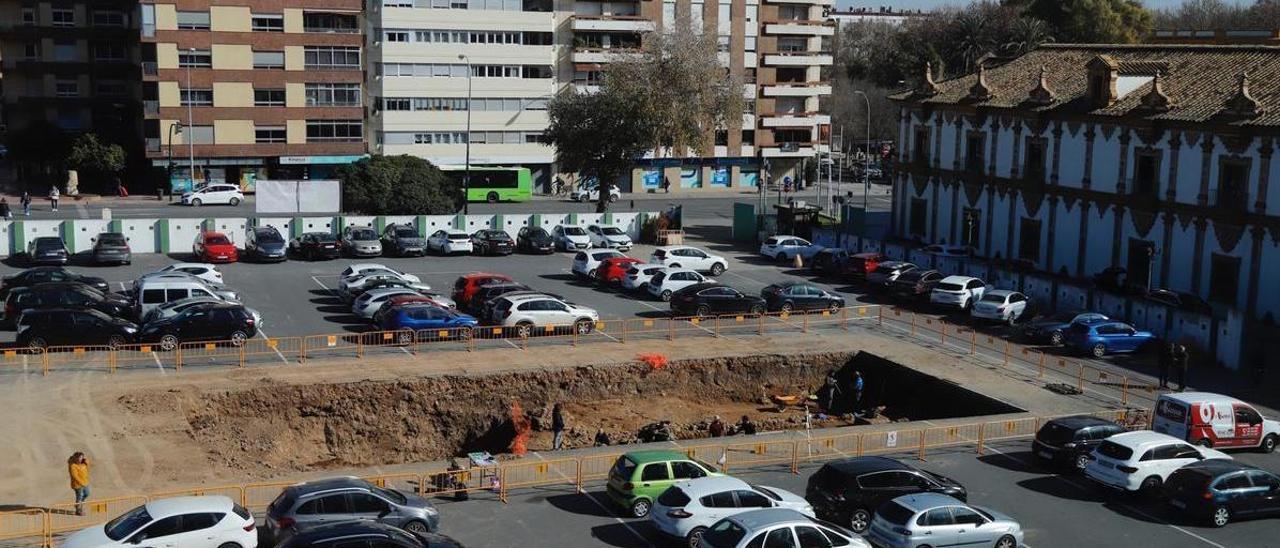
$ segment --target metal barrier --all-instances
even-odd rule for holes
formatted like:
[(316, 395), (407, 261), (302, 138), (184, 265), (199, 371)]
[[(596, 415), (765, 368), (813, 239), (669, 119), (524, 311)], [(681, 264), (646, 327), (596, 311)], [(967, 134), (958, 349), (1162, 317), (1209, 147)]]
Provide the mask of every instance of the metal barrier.
[(500, 498), (503, 502), (507, 502), (507, 494), (510, 489), (516, 488), (555, 485), (571, 485), (576, 488), (581, 485), (579, 460), (574, 458), (550, 460), (527, 460), (509, 464), (500, 467)]
[(392, 489), (405, 492), (416, 493), (421, 495), (424, 491), (423, 476), (412, 473), (403, 473), (399, 474), (394, 474), (367, 476), (362, 478), (379, 487)]
[(165, 498), (188, 496), (225, 496), (231, 499), (238, 504), (243, 503), (245, 496), (245, 487), (238, 485), (227, 485), (229, 486), (200, 487), (181, 490), (149, 494), (147, 498), (150, 500)]
[(66, 532), (73, 531), (106, 522), (123, 513), (146, 503), (149, 498), (142, 496), (128, 496), (87, 501), (81, 505), (84, 510), (82, 514), (76, 514), (77, 505), (73, 503), (64, 503), (51, 506), (48, 510), (48, 517), (46, 529), (46, 536)]
[(590, 481), (599, 481), (607, 478), (614, 464), (624, 453), (611, 453), (602, 455), (592, 455), (580, 458), (580, 486)]
[(282, 482), (269, 482), (249, 484), (243, 486), (243, 493), (242, 505), (252, 511), (257, 512), (265, 511), (270, 504), (280, 493), (283, 488), (296, 484), (296, 481), (286, 481)]
[(762, 442), (751, 443), (737, 443), (724, 446), (725, 462), (723, 468), (727, 471), (739, 468), (746, 468), (781, 464), (785, 463), (790, 465), (794, 472), (796, 468), (796, 445), (794, 441), (778, 442)]
[(34, 539), (28, 544), (43, 543), (47, 536), (48, 516), (46, 509), (36, 508), (29, 508), (17, 510), (0, 511), (0, 540)]
[(44, 355), (44, 349), (38, 348), (10, 348), (3, 350), (0, 354), (0, 361), (5, 369), (12, 368), (21, 368), (24, 372), (32, 369), (39, 368), (43, 375), (49, 375), (48, 362)]

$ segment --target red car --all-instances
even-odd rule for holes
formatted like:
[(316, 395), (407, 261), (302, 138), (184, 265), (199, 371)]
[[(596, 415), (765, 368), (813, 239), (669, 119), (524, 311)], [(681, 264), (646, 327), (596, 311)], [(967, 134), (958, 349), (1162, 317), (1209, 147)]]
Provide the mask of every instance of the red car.
[(869, 273), (874, 271), (886, 258), (883, 254), (875, 252), (868, 252), (851, 255), (846, 266), (846, 273), (851, 277), (858, 280), (865, 281)]
[(193, 247), (193, 252), (199, 260), (211, 263), (229, 263), (238, 261), (238, 252), (236, 247), (226, 235), (215, 231), (203, 231), (197, 235)]
[(479, 272), (473, 272), (459, 277), (455, 282), (451, 298), (457, 303), (468, 303), (479, 287), (495, 283), (513, 283), (512, 278), (502, 274)]
[(596, 270), (597, 277), (601, 283), (616, 285), (620, 283), (633, 264), (643, 264), (642, 260), (630, 257), (615, 257), (604, 259)]

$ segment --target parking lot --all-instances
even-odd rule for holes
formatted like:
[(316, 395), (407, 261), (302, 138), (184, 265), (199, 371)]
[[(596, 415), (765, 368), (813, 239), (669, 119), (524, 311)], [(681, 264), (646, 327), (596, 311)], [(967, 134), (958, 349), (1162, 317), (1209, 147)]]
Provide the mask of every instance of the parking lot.
[[(1029, 451), (1029, 441), (989, 444), (986, 455), (976, 456), (970, 447), (932, 453), (925, 462), (918, 462), (909, 454), (895, 456), (915, 466), (956, 479), (968, 489), (970, 503), (993, 508), (1018, 520), (1026, 533), (1025, 545), (1034, 548), (1094, 546), (1262, 547), (1280, 545), (1274, 519), (1233, 523), (1222, 529), (1177, 519), (1170, 523), (1168, 513), (1156, 502), (1104, 492), (1079, 475), (1056, 473), (1038, 466)], [(577, 495), (570, 486), (526, 490), (512, 494), (505, 506), (489, 493), (475, 495), (467, 502), (436, 501), (442, 513), (442, 531), (470, 546), (515, 546), (528, 545), (577, 547), (596, 546), (641, 547), (672, 545), (645, 521), (621, 517), (620, 511), (608, 500), (601, 485)], [(737, 471), (733, 474), (751, 483), (781, 488), (803, 496), (807, 479), (821, 464), (802, 465), (798, 476), (782, 468)], [(1235, 459), (1271, 470), (1280, 470), (1274, 455), (1234, 453)]]

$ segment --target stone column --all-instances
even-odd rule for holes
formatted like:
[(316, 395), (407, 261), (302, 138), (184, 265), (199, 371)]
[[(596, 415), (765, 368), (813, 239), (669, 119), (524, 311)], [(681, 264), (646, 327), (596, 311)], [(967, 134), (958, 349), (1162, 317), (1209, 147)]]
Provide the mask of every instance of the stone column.
[(994, 187), (988, 185), (984, 185), (987, 196), (987, 206), (984, 213), (984, 218), (983, 228), (985, 232), (983, 249), (989, 254), (992, 252), (992, 233), (994, 222), (994, 198), (995, 192)]
[(1015, 121), (1013, 129), (1012, 155), (1009, 178), (1014, 179), (1018, 179), (1021, 165), (1020, 156), (1022, 140), (1022, 132), (1023, 126), (1020, 121)]
[(955, 127), (954, 151), (953, 164), (953, 170), (958, 171), (962, 170), (962, 152), (963, 130), (964, 122), (963, 117), (958, 116), (954, 123)]
[(961, 224), (960, 216), (962, 209), (962, 185), (956, 181), (951, 181), (952, 199), (951, 231), (950, 240), (952, 244), (959, 244), (959, 232)]
[(1202, 217), (1197, 217), (1193, 222), (1196, 231), (1192, 259), (1191, 293), (1199, 295), (1201, 290), (1201, 281), (1205, 234), (1207, 226), (1207, 221)]
[(1160, 287), (1169, 287), (1169, 282), (1171, 250), (1174, 226), (1177, 221), (1176, 217), (1173, 213), (1167, 212), (1162, 215), (1164, 221), (1163, 236), (1163, 243), (1161, 248), (1160, 267)]
[(1261, 159), (1259, 173), (1258, 185), (1254, 207), (1254, 212), (1260, 215), (1266, 215), (1267, 196), (1269, 183), (1269, 172), (1272, 155), (1275, 149), (1274, 144), (1274, 140), (1270, 138), (1263, 138), (1259, 150)]
[(1047, 242), (1045, 270), (1051, 273), (1056, 272), (1054, 262), (1055, 251), (1056, 215), (1059, 198), (1055, 195), (1050, 195), (1047, 199), (1048, 215)]
[(1053, 140), (1052, 161), (1052, 168), (1050, 180), (1050, 184), (1057, 185), (1059, 182), (1059, 170), (1062, 146), (1062, 140), (1064, 132), (1061, 121), (1056, 122), (1052, 131)]
[(938, 238), (937, 225), (938, 225), (939, 201), (940, 194), (939, 187), (943, 184), (941, 179), (933, 181), (929, 185), (931, 189), (929, 235), (929, 242), (937, 242)]
[(1087, 124), (1084, 134), (1085, 138), (1085, 148), (1084, 163), (1081, 187), (1086, 190), (1091, 189), (1091, 178), (1093, 159), (1093, 146), (1094, 140), (1097, 134), (1094, 124)]
[(1212, 134), (1204, 133), (1202, 137), (1201, 150), (1202, 148), (1202, 159), (1200, 185), (1199, 193), (1197, 196), (1197, 203), (1203, 207), (1208, 205), (1208, 195), (1210, 182), (1211, 164), (1212, 157), (1215, 146), (1214, 142), (1214, 138)]
[[(1178, 173), (1180, 154), (1180, 149), (1182, 142), (1182, 135), (1180, 131), (1172, 130), (1169, 140), (1170, 152), (1170, 158), (1166, 192), (1166, 201), (1171, 203), (1175, 202), (1177, 193)], [(1162, 283), (1162, 286), (1167, 287), (1167, 284)], [(1164, 276), (1163, 269), (1162, 270), (1162, 276)]]
[(1089, 211), (1091, 203), (1087, 200), (1080, 200), (1081, 211), (1080, 215), (1081, 221), (1077, 253), (1076, 274), (1077, 277), (1084, 277), (1084, 272), (1089, 228)]
[(1113, 232), (1110, 265), (1117, 265), (1120, 263), (1122, 242), (1124, 216), (1126, 212), (1126, 208), (1118, 205), (1114, 207), (1113, 228)]
[(1018, 217), (1017, 213), (1018, 207), (1018, 191), (1015, 189), (1010, 191), (1008, 219), (1008, 236), (1006, 239), (1006, 259), (1012, 259), (1014, 256), (1014, 239), (1020, 236), (1019, 224), (1017, 222)]
[(1119, 139), (1119, 169), (1116, 184), (1116, 195), (1125, 195), (1127, 186), (1126, 182), (1127, 170), (1129, 161), (1131, 133), (1128, 128), (1121, 128)]
[(997, 118), (992, 117), (989, 123), (988, 138), (988, 151), (989, 155), (988, 168), (985, 174), (990, 177), (995, 177), (997, 173), (997, 152), (999, 144), (999, 138), (1001, 126)]
[(941, 168), (941, 153), (943, 126), (942, 114), (936, 114), (934, 121), (933, 142), (933, 153), (929, 159), (929, 166), (935, 168)]

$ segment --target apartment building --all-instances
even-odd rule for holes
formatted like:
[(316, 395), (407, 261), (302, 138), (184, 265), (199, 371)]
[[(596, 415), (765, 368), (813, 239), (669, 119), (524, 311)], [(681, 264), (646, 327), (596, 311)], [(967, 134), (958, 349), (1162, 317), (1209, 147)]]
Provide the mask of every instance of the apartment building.
[(178, 0), (142, 0), (140, 8), (142, 73), (147, 155), (155, 166), (171, 168), (171, 181), (177, 187), (191, 183), (228, 182), (251, 186), (257, 178), (298, 179), (330, 177), (334, 168), (366, 155), (364, 111), (364, 29), (362, 0)]
[(140, 111), (138, 24), (134, 0), (108, 0), (51, 2), (0, 0), (0, 71), (3, 75), (3, 112), (4, 130), (12, 134), (37, 123), (50, 123), (67, 132), (94, 131), (127, 147), (136, 143), (142, 127), (138, 122)]

